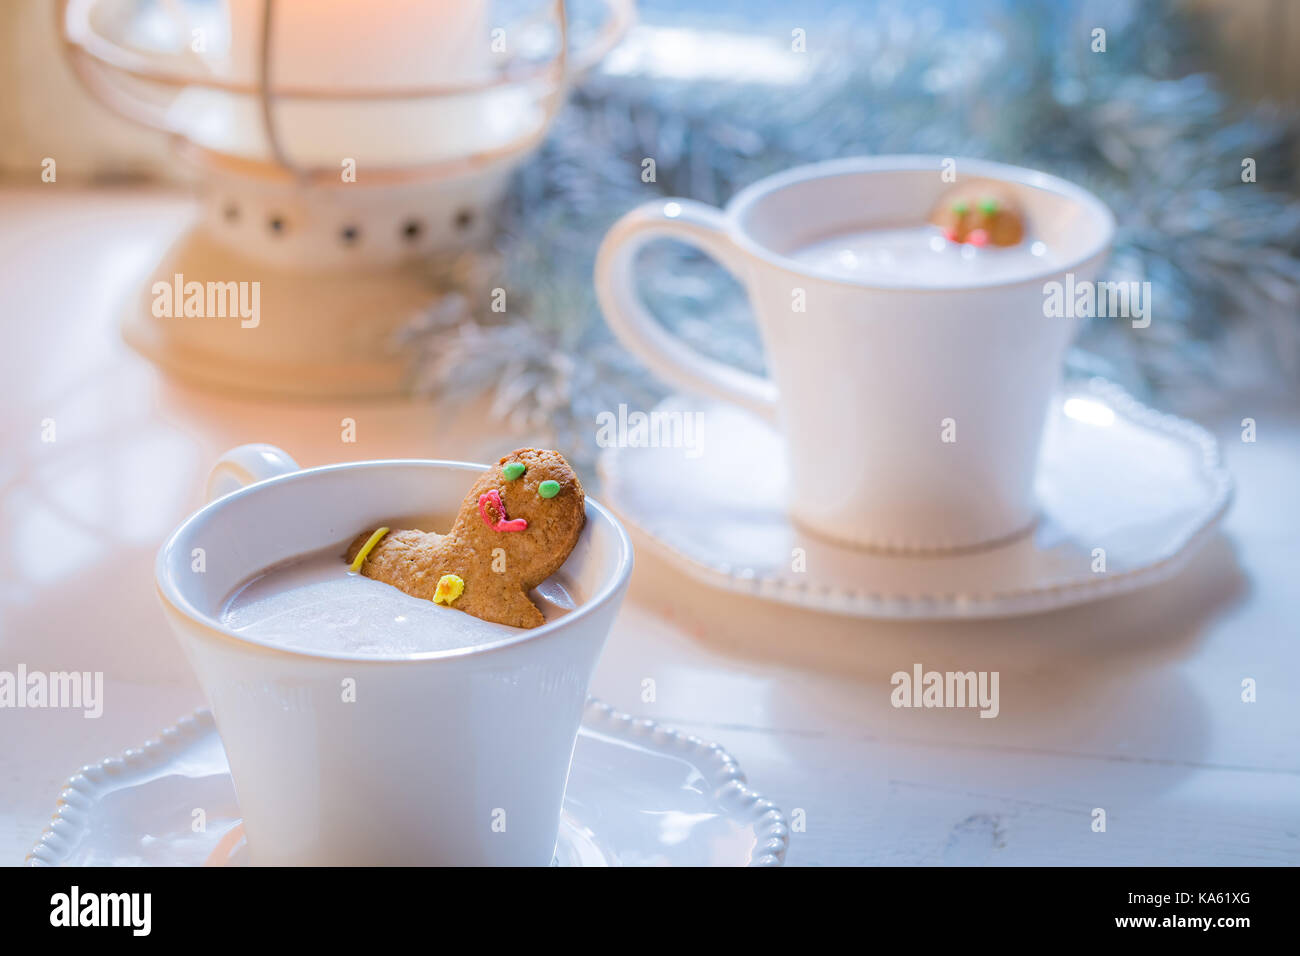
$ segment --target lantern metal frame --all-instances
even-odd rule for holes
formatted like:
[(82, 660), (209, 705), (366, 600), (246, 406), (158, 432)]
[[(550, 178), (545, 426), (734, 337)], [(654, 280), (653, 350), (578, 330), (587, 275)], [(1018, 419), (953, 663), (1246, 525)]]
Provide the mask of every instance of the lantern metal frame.
[[(485, 166), (529, 152), (542, 142), (572, 80), (596, 64), (624, 35), (634, 19), (634, 0), (602, 0), (608, 13), (595, 39), (576, 57), (568, 51), (569, 25), (565, 0), (552, 0), (558, 34), (555, 54), (543, 62), (522, 66), (506, 64), (483, 81), (372, 89), (271, 85), (275, 60), (274, 28), (277, 0), (263, 0), (256, 83), (213, 76), (186, 75), (160, 67), (149, 55), (123, 46), (95, 30), (90, 13), (101, 0), (58, 0), (54, 7), (58, 31), (66, 57), (79, 81), (95, 98), (123, 118), (172, 134), (179, 153), (241, 175), (322, 185), (339, 183), (337, 170), (306, 167), (294, 162), (284, 147), (277, 118), (277, 106), (287, 100), (385, 102), (465, 96), (501, 87), (540, 83), (548, 87), (539, 97), (544, 116), (535, 128), (498, 147), (420, 164), (367, 169), (368, 181), (383, 185), (459, 177)], [(193, 143), (105, 77), (176, 89), (195, 87), (259, 98), (262, 131), (273, 158), (266, 161), (228, 154)]]

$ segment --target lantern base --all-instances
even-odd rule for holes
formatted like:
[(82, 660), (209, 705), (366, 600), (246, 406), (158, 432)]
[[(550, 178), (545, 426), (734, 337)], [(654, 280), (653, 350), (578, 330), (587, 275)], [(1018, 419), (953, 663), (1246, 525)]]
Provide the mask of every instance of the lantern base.
[(441, 297), (424, 271), (412, 265), (348, 273), (329, 271), (284, 271), (240, 256), (197, 229), (181, 237), (168, 251), (123, 316), (122, 329), (125, 341), (160, 367), (184, 380), (229, 392), (305, 398), (390, 397), (406, 393), (410, 359), (402, 355), (395, 342), (395, 333)]

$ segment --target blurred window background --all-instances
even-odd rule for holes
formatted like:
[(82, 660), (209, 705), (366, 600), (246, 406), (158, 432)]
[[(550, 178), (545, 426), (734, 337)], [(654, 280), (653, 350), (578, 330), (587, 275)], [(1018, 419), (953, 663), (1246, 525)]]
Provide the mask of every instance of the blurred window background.
[[(1152, 283), (1153, 324), (1139, 335), (1122, 323), (1093, 322), (1069, 360), (1074, 374), (1105, 374), (1186, 411), (1211, 400), (1222, 388), (1293, 388), (1300, 377), (1300, 135), (1300, 3), (1276, 0), (872, 0), (857, 3), (641, 0), (632, 32), (574, 90), (543, 147), (518, 170), (499, 218), (489, 266), (457, 263), (438, 280), (469, 286), (480, 280), (525, 291), (506, 318), (469, 306), (486, 299), (468, 294), (414, 325), (407, 340), (423, 387), (445, 393), (492, 391), (504, 412), (560, 431), (640, 389), (649, 401), (660, 387), (617, 348), (600, 320), (591, 291), (591, 264), (598, 238), (620, 213), (653, 195), (684, 195), (720, 205), (746, 184), (793, 164), (855, 154), (916, 152), (990, 158), (1053, 172), (1095, 190), (1115, 209), (1120, 226), (1107, 277)], [(10, 0), (1, 6), (0, 167), (11, 182), (36, 182), (42, 156), (59, 155), (61, 174), (96, 182), (136, 179), (186, 180), (162, 133), (135, 128), (90, 99), (68, 72), (49, 0)], [(763, 363), (743, 295), (718, 267), (692, 250), (666, 244), (650, 252), (672, 266), (645, 271), (669, 278), (644, 291), (665, 321), (714, 356), (757, 371)], [(443, 330), (469, 318), (484, 330), (449, 347)], [(653, 180), (641, 176), (646, 157), (656, 160)], [(530, 388), (518, 388), (520, 361)]]

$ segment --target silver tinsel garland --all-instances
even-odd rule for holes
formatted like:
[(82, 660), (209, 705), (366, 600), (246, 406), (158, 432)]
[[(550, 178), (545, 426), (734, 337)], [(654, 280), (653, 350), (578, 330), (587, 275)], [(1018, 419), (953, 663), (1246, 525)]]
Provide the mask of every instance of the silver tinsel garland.
[[(489, 393), (494, 413), (525, 430), (542, 433), (583, 464), (594, 454), (595, 414), (623, 403), (647, 409), (664, 390), (611, 339), (593, 299), (591, 266), (601, 235), (622, 212), (650, 198), (679, 194), (719, 205), (745, 185), (780, 168), (843, 155), (905, 152), (984, 157), (1041, 168), (1081, 183), (1105, 198), (1121, 222), (1107, 277), (1152, 282), (1153, 322), (1146, 330), (1097, 319), (1086, 329), (1070, 362), (1076, 370), (1108, 374), (1141, 392), (1160, 391), (1167, 404), (1203, 387), (1294, 386), (1300, 374), (1300, 216), (1295, 165), (1298, 126), (1294, 114), (1235, 104), (1201, 68), (1200, 25), (1170, 3), (1005, 1), (983, 5), (985, 17), (952, 23), (904, 4), (878, 6), (867, 25), (854, 16), (793, 24), (808, 30), (807, 75), (797, 85), (691, 82), (650, 76), (595, 74), (575, 92), (544, 147), (517, 175), (494, 251), (446, 264), (436, 279), (449, 292), (437, 310), (412, 325), (403, 341), (415, 357), (415, 386), (447, 402)], [(645, 297), (661, 318), (707, 354), (761, 372), (763, 359), (742, 290), (716, 265), (692, 250), (666, 243), (647, 252)], [(790, 23), (708, 23), (708, 27), (788, 39)], [(1093, 53), (1088, 38), (1098, 24), (1108, 30), (1107, 52)], [(1255, 161), (1258, 182), (1242, 182), (1242, 161)], [(642, 182), (642, 161), (655, 159), (656, 182)], [(506, 310), (492, 312), (493, 289), (506, 289)]]

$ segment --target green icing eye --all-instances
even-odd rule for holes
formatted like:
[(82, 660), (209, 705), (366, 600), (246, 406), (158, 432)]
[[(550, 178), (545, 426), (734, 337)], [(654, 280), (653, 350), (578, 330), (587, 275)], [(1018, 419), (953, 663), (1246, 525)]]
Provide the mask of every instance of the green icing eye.
[(991, 197), (983, 199), (979, 203), (979, 210), (986, 215), (991, 215), (997, 212), (998, 208), (998, 203), (996, 199)]
[(964, 216), (969, 210), (969, 204), (963, 201), (960, 201), (953, 204), (951, 208), (953, 213), (958, 216)]
[(526, 467), (523, 463), (517, 462), (510, 462), (503, 466), (502, 471), (503, 476), (508, 480), (512, 481), (517, 479), (525, 473)]
[(549, 499), (555, 497), (560, 492), (561, 487), (558, 481), (552, 480), (545, 480), (538, 485), (538, 492), (541, 497), (545, 499)]

